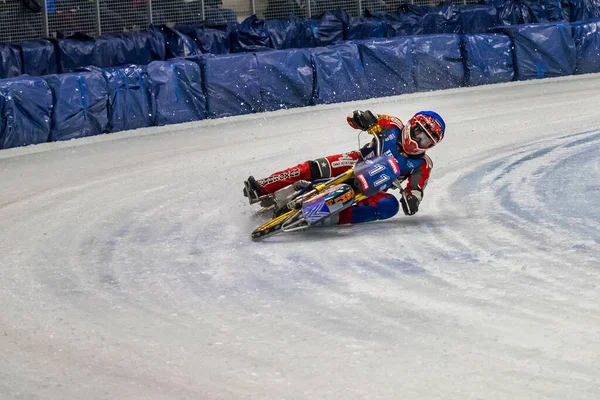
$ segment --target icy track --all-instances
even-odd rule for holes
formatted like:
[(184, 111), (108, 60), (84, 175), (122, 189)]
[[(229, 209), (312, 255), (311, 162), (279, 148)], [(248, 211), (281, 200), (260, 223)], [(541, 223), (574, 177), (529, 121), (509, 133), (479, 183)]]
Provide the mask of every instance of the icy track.
[[(0, 152), (0, 399), (458, 399), (600, 399), (600, 75), (584, 76), (429, 93), (172, 126)], [(356, 132), (345, 125), (345, 114), (359, 107), (406, 118), (420, 109), (435, 109), (447, 120), (447, 138), (432, 152), (434, 171), (419, 215), (362, 225), (277, 236), (256, 244), (248, 240), (250, 231), (261, 222), (241, 195), (241, 182), (250, 173), (260, 176), (307, 159), (357, 148)]]

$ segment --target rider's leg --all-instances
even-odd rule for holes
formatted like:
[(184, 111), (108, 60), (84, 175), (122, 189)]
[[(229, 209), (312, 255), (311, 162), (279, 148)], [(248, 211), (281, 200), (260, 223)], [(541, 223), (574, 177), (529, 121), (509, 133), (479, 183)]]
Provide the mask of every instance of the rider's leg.
[(368, 222), (378, 220), (382, 220), (390, 218), (397, 214), (399, 210), (399, 203), (395, 196), (387, 193), (379, 193), (371, 197), (358, 203), (355, 205), (340, 212), (339, 217), (338, 224), (343, 224)]
[[(335, 177), (351, 168), (360, 156), (360, 152), (356, 151), (355, 152), (332, 155), (317, 159), (308, 161), (293, 167), (273, 173), (267, 178), (255, 180), (255, 185), (251, 187), (261, 196), (273, 193), (280, 189), (300, 180), (312, 181), (317, 179)], [(250, 179), (245, 183), (249, 183)], [(246, 189), (244, 194), (246, 195)]]

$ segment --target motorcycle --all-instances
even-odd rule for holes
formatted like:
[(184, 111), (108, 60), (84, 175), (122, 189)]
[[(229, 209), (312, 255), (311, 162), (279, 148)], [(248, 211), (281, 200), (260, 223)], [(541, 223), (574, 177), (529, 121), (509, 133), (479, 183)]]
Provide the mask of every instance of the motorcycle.
[[(381, 154), (382, 144), (378, 135), (373, 135), (376, 142), (376, 151), (374, 157), (358, 159), (354, 167), (335, 177), (325, 180), (311, 182), (307, 181), (300, 181), (260, 198), (262, 208), (258, 213), (263, 214), (269, 212), (273, 213), (272, 219), (255, 229), (251, 234), (251, 238), (256, 241), (261, 240), (279, 233), (294, 232), (321, 225), (325, 220), (366, 199), (397, 184), (396, 180), (400, 175), (400, 169), (395, 158), (389, 155)], [(360, 132), (359, 134), (359, 149), (360, 147)]]

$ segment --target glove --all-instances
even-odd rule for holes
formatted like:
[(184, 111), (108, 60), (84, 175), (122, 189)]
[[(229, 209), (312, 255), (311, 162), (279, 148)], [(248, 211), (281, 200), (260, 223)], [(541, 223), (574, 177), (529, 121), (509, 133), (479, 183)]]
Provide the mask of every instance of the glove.
[(419, 195), (413, 194), (409, 194), (405, 192), (402, 196), (400, 200), (401, 205), (404, 213), (409, 216), (414, 214), (418, 212), (418, 208), (421, 200)]
[(378, 117), (368, 110), (365, 111), (355, 110), (352, 114), (347, 116), (347, 121), (350, 126), (355, 129), (360, 129), (364, 131), (368, 131), (373, 128), (378, 126)]

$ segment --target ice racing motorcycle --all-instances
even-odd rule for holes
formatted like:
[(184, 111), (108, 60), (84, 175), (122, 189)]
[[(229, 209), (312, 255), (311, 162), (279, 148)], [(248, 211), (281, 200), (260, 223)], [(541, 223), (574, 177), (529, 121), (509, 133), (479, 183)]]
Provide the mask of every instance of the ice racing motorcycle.
[(382, 145), (378, 136), (374, 135), (377, 146), (376, 157), (358, 160), (353, 168), (335, 177), (325, 180), (311, 182), (307, 181), (300, 181), (283, 188), (272, 194), (267, 195), (260, 198), (262, 208), (259, 213), (265, 213), (272, 212), (273, 218), (253, 231), (250, 237), (254, 240), (260, 240), (281, 232), (290, 232), (297, 231), (320, 225), (328, 218), (332, 217), (355, 204), (391, 187), (400, 175), (400, 169), (394, 157), (381, 154)]

